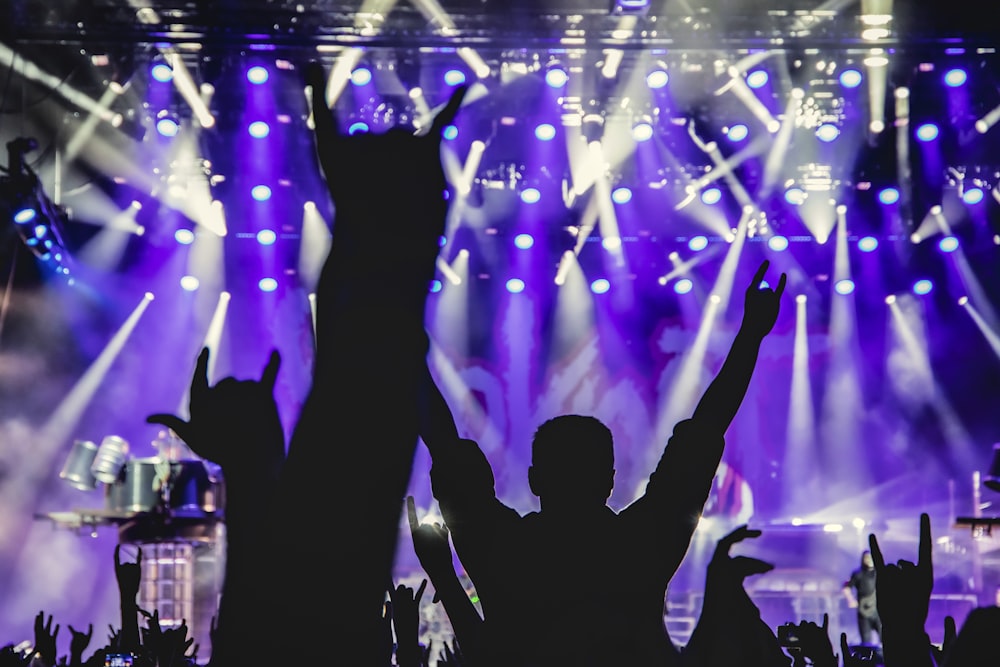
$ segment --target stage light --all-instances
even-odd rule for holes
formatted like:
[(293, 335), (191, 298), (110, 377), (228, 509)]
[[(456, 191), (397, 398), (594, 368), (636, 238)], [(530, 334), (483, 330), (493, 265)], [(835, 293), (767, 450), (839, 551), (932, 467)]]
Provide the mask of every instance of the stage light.
[(646, 79), (647, 86), (651, 89), (660, 89), (667, 85), (669, 81), (669, 75), (667, 71), (663, 69), (654, 69), (647, 74)]
[(453, 125), (448, 125), (442, 130), (442, 135), (445, 140), (453, 140), (458, 136), (459, 132), (457, 126)]
[(197, 277), (189, 275), (181, 277), (180, 284), (181, 288), (187, 291), (193, 291), (197, 290), (200, 285), (200, 282)]
[(898, 189), (889, 187), (879, 191), (878, 198), (881, 203), (885, 205), (891, 205), (898, 202), (900, 195)]
[(859, 240), (857, 245), (859, 249), (864, 252), (873, 252), (878, 246), (878, 240), (872, 236), (865, 236)]
[(957, 238), (953, 236), (945, 236), (939, 241), (938, 246), (941, 251), (945, 253), (951, 253), (958, 249), (959, 245), (959, 242)]
[(566, 71), (560, 67), (553, 67), (548, 70), (545, 75), (545, 80), (548, 86), (552, 88), (560, 88), (565, 85), (568, 80), (568, 75)]
[(248, 132), (252, 138), (264, 138), (268, 136), (270, 131), (269, 125), (263, 121), (253, 121), (248, 127)]
[(441, 291), (443, 287), (442, 281), (438, 279), (431, 279), (429, 287), (429, 293), (437, 293)]
[(805, 191), (797, 187), (791, 187), (786, 190), (784, 196), (785, 200), (790, 204), (797, 206), (805, 203), (806, 195)]
[(831, 524), (824, 524), (822, 528), (823, 532), (834, 533), (841, 532), (843, 529), (843, 525), (839, 524), (829, 523)]
[(963, 200), (966, 204), (972, 205), (980, 203), (984, 197), (983, 189), (977, 187), (973, 187), (965, 190), (962, 196)]
[(164, 63), (156, 63), (150, 70), (152, 78), (157, 81), (165, 83), (171, 81), (173, 77), (173, 71), (171, 67)]
[(349, 126), (348, 131), (348, 135), (353, 135), (361, 133), (368, 133), (370, 129), (368, 124), (362, 121), (356, 121)]
[(536, 126), (534, 134), (539, 140), (548, 141), (554, 138), (556, 134), (556, 131), (554, 126), (548, 123), (543, 123)]
[(967, 296), (961, 296), (957, 301), (958, 305), (963, 306), (965, 306), (968, 302), (969, 301)]
[(846, 69), (839, 75), (839, 81), (844, 88), (852, 89), (858, 87), (862, 81), (862, 75), (858, 70), (852, 69)]
[(938, 137), (939, 133), (938, 127), (932, 123), (926, 123), (919, 126), (916, 130), (916, 136), (918, 140), (926, 142), (932, 141)]
[(702, 190), (700, 197), (702, 202), (707, 205), (713, 205), (719, 203), (722, 197), (722, 193), (720, 189), (715, 187), (713, 187)]
[(635, 141), (640, 142), (645, 142), (652, 138), (654, 131), (652, 125), (644, 120), (636, 123), (632, 129), (632, 136)]
[(836, 282), (834, 286), (835, 292), (841, 295), (848, 295), (854, 292), (855, 286), (854, 282), (850, 279), (841, 279)]
[(727, 137), (730, 141), (739, 142), (747, 138), (749, 131), (748, 127), (743, 124), (736, 124), (728, 128)]
[(624, 204), (629, 202), (632, 198), (632, 191), (626, 187), (619, 187), (612, 192), (611, 197), (614, 202), (618, 204)]
[(768, 73), (764, 70), (755, 70), (747, 74), (746, 82), (749, 87), (757, 90), (767, 84), (769, 78)]
[(796, 303), (801, 304), (803, 304), (807, 302), (807, 296), (804, 294), (798, 294), (795, 298)]
[(946, 86), (951, 87), (959, 87), (966, 83), (967, 79), (967, 73), (963, 70), (959, 68), (955, 68), (947, 71), (944, 75), (943, 79)]
[(14, 222), (20, 224), (26, 224), (37, 218), (37, 211), (32, 207), (25, 207), (18, 210), (13, 216)]
[(933, 287), (933, 283), (928, 279), (922, 279), (914, 282), (912, 289), (913, 293), (917, 295), (925, 295), (932, 291)]
[(466, 82), (466, 74), (460, 70), (452, 69), (444, 73), (444, 80), (447, 85), (452, 86), (457, 86)]
[(838, 138), (840, 131), (836, 125), (828, 123), (823, 123), (816, 130), (816, 136), (821, 140), (825, 142), (831, 142)]
[(259, 85), (268, 81), (269, 73), (267, 69), (261, 66), (253, 66), (247, 70), (247, 79), (251, 84)]
[(270, 188), (266, 185), (257, 185), (252, 188), (251, 195), (254, 200), (263, 202), (270, 199), (272, 192)]
[(708, 241), (707, 237), (699, 235), (691, 238), (688, 242), (689, 249), (696, 252), (704, 249), (708, 246)]
[(790, 244), (786, 236), (776, 235), (768, 238), (768, 246), (772, 251), (779, 252), (786, 250)]
[(522, 292), (525, 288), (525, 284), (523, 280), (516, 278), (510, 278), (506, 283), (506, 288), (510, 293), (514, 294)]
[(159, 134), (165, 137), (173, 137), (178, 134), (180, 127), (179, 119), (168, 111), (164, 110), (157, 114), (155, 126)]
[(602, 294), (607, 293), (610, 287), (609, 280), (601, 278), (603, 279), (597, 279), (592, 282), (590, 286), (592, 293), (597, 294)]
[(538, 189), (531, 187), (523, 189), (520, 195), (522, 202), (529, 204), (537, 203), (541, 197), (540, 191)]
[(178, 229), (174, 234), (174, 238), (179, 244), (186, 245), (193, 243), (195, 236), (192, 230), (188, 229)]
[(273, 230), (265, 229), (259, 231), (256, 235), (256, 239), (260, 245), (268, 246), (274, 244), (277, 238), (276, 234)]
[(686, 278), (682, 278), (674, 282), (673, 289), (677, 294), (686, 294), (692, 291), (693, 287), (693, 283), (690, 279)]
[(258, 283), (258, 287), (261, 291), (266, 292), (272, 292), (276, 290), (278, 285), (277, 281), (273, 278), (267, 277), (261, 279)]
[(614, 14), (636, 14), (648, 11), (650, 4), (650, 0), (616, 0), (612, 12)]
[(534, 239), (531, 235), (526, 233), (522, 233), (517, 235), (514, 240), (515, 246), (520, 249), (528, 249), (532, 247), (534, 243)]
[(371, 82), (372, 78), (372, 73), (367, 67), (358, 67), (351, 72), (350, 79), (353, 85), (358, 86), (364, 86)]
[(895, 295), (887, 295), (885, 299), (885, 303), (888, 305), (892, 305), (896, 302), (896, 298)]

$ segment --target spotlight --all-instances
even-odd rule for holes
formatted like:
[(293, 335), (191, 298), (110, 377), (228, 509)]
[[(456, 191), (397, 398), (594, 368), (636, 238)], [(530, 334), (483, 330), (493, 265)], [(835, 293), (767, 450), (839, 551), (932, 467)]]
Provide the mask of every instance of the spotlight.
[(647, 86), (651, 89), (659, 89), (665, 87), (669, 81), (669, 76), (667, 70), (657, 68), (649, 72), (646, 77)]
[(270, 131), (269, 125), (263, 121), (253, 121), (248, 127), (248, 132), (252, 138), (264, 138), (268, 136)]
[(609, 280), (601, 278), (603, 279), (597, 279), (592, 282), (590, 286), (592, 293), (597, 294), (602, 294), (607, 293), (610, 287)]
[(703, 236), (695, 236), (688, 241), (688, 245), (689, 249), (696, 252), (704, 249), (708, 246), (708, 241), (707, 237)]
[(841, 295), (848, 295), (854, 292), (855, 286), (854, 282), (849, 279), (841, 279), (835, 283), (834, 290)]
[(711, 187), (713, 188), (708, 188), (702, 191), (700, 197), (702, 202), (707, 205), (713, 205), (721, 201), (722, 193), (719, 188)]
[(816, 130), (816, 136), (821, 140), (828, 143), (834, 141), (839, 136), (840, 132), (839, 128), (835, 125), (828, 123), (823, 123)]
[(899, 191), (895, 188), (889, 187), (879, 191), (878, 198), (881, 203), (885, 205), (890, 205), (898, 202), (900, 195)]
[(261, 66), (253, 66), (247, 70), (247, 79), (251, 84), (259, 85), (268, 81), (269, 73), (267, 69)]
[(188, 275), (181, 277), (180, 284), (181, 288), (186, 291), (196, 291), (200, 285), (200, 281), (195, 276)]
[(797, 187), (791, 187), (786, 190), (784, 196), (785, 200), (790, 204), (797, 206), (803, 204), (806, 199), (806, 195), (805, 191)]
[(614, 202), (618, 204), (624, 204), (629, 202), (632, 198), (632, 191), (626, 187), (619, 187), (612, 192), (611, 197)]
[(445, 140), (452, 140), (457, 137), (459, 132), (457, 126), (453, 125), (448, 125), (442, 130), (442, 135)]
[(967, 80), (967, 75), (965, 71), (957, 67), (946, 72), (943, 78), (945, 85), (949, 87), (961, 87)]
[(728, 128), (727, 135), (728, 139), (733, 142), (740, 142), (747, 138), (749, 131), (748, 127), (743, 124), (736, 124)]
[(635, 141), (640, 142), (645, 142), (652, 138), (654, 131), (652, 126), (647, 120), (642, 120), (635, 124), (632, 129), (632, 136)]
[(429, 293), (437, 293), (441, 291), (443, 287), (443, 282), (437, 279), (432, 279), (429, 286)]
[(266, 292), (272, 292), (276, 290), (278, 285), (277, 281), (273, 278), (268, 277), (266, 278), (262, 278), (258, 283), (258, 287), (261, 291)]
[(22, 224), (26, 224), (37, 218), (37, 213), (34, 207), (23, 207), (15, 212), (13, 219), (15, 223)]
[(526, 233), (522, 233), (517, 235), (514, 240), (515, 246), (520, 249), (528, 249), (532, 247), (534, 243), (534, 239), (531, 235)]
[(568, 80), (568, 75), (566, 71), (559, 66), (549, 68), (545, 75), (545, 80), (548, 86), (555, 88), (560, 88), (565, 85)]
[(179, 244), (186, 245), (190, 245), (194, 240), (195, 236), (192, 230), (188, 229), (178, 229), (174, 234), (174, 238)]
[(627, 14), (644, 14), (649, 10), (650, 0), (615, 0), (612, 9), (612, 14), (616, 15)]
[(371, 82), (372, 78), (372, 73), (367, 67), (358, 67), (351, 72), (351, 82), (356, 86), (364, 86)]
[(450, 69), (444, 75), (444, 80), (447, 85), (452, 86), (457, 86), (463, 84), (466, 80), (466, 74), (460, 70), (454, 69)]
[(977, 187), (973, 187), (965, 190), (962, 196), (963, 200), (966, 204), (972, 205), (980, 203), (984, 197), (983, 190)]
[(871, 252), (875, 250), (878, 246), (878, 242), (876, 238), (872, 236), (867, 236), (860, 239), (857, 244), (859, 249), (864, 252)]
[(945, 253), (950, 253), (955, 251), (959, 246), (959, 242), (957, 238), (953, 236), (945, 236), (939, 241), (938, 246), (941, 251)]
[(164, 63), (156, 63), (150, 70), (151, 75), (154, 80), (165, 83), (171, 81), (173, 77), (173, 71), (171, 67)]
[(913, 293), (917, 295), (925, 295), (932, 291), (933, 287), (933, 283), (928, 279), (922, 279), (914, 282), (912, 289)]
[(165, 137), (173, 137), (178, 134), (180, 127), (180, 123), (177, 117), (166, 109), (157, 113), (155, 126), (159, 134)]
[(690, 293), (693, 287), (693, 283), (690, 279), (686, 278), (682, 278), (674, 282), (673, 288), (676, 294), (685, 294)]
[(265, 246), (269, 246), (274, 244), (276, 240), (276, 234), (273, 230), (266, 229), (258, 231), (256, 238), (259, 244)]
[(772, 251), (779, 252), (786, 250), (789, 244), (787, 237), (779, 235), (775, 235), (768, 239), (768, 246)]
[(749, 73), (746, 78), (746, 82), (749, 87), (757, 90), (767, 84), (769, 78), (768, 73), (764, 70), (756, 70)]
[(554, 126), (548, 123), (542, 123), (535, 127), (535, 135), (539, 140), (548, 141), (554, 138), (556, 134), (556, 131)]
[(252, 188), (251, 193), (252, 198), (261, 202), (269, 200), (272, 194), (271, 189), (266, 185), (257, 185)]
[(926, 123), (919, 126), (916, 130), (916, 137), (921, 141), (927, 142), (932, 141), (938, 137), (939, 133), (938, 127), (932, 123)]
[(839, 77), (839, 81), (844, 88), (852, 89), (858, 87), (862, 81), (862, 75), (858, 70), (852, 69), (847, 69), (842, 71)]
[(538, 189), (531, 187), (523, 189), (520, 195), (522, 202), (529, 204), (537, 203), (541, 197), (540, 192)]
[(523, 280), (516, 278), (510, 278), (506, 283), (506, 288), (509, 292), (513, 294), (520, 293), (525, 289), (525, 284)]

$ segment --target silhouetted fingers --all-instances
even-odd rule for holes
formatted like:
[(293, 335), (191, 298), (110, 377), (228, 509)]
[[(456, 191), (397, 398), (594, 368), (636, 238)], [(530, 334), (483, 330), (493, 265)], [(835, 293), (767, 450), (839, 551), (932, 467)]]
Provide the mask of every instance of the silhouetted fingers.
[(828, 613), (824, 613), (823, 618), (822, 626), (821, 627), (825, 634), (828, 631), (829, 625), (829, 615)]
[(442, 130), (453, 122), (461, 106), (465, 96), (468, 91), (468, 86), (459, 86), (454, 91), (443, 109), (434, 117), (429, 136), (439, 140)]
[(152, 424), (159, 424), (165, 426), (176, 434), (180, 439), (189, 444), (188, 438), (189, 432), (189, 422), (185, 421), (174, 415), (165, 413), (159, 413), (147, 416), (146, 422)]
[(310, 106), (313, 118), (314, 129), (318, 143), (321, 148), (329, 145), (337, 140), (339, 136), (333, 112), (326, 101), (327, 76), (322, 64), (312, 62), (307, 67), (307, 82), (311, 89), (310, 98)]
[(874, 565), (877, 572), (884, 570), (885, 566), (885, 561), (882, 553), (878, 545), (876, 536), (873, 534), (869, 534), (869, 542), (870, 552), (872, 556)]
[(209, 387), (208, 374), (208, 367), (210, 352), (208, 347), (204, 347), (199, 354), (197, 361), (190, 388), (190, 400), (195, 403), (207, 392)]
[(751, 289), (759, 289), (761, 283), (764, 277), (769, 266), (769, 260), (765, 260), (761, 264), (758, 269), (754, 277), (753, 281), (751, 285)]
[(272, 350), (267, 364), (265, 367), (261, 377), (260, 383), (269, 390), (273, 391), (275, 385), (278, 372), (280, 368), (281, 360), (280, 353), (276, 350)]
[(780, 297), (784, 291), (787, 279), (787, 275), (784, 273), (782, 273), (779, 278), (778, 284), (775, 290), (776, 297)]
[(419, 525), (413, 496), (407, 496), (406, 503), (408, 520), (411, 531), (415, 530)]
[(120, 554), (121, 544), (116, 544), (114, 551), (114, 562), (116, 569), (120, 567), (121, 563), (120, 558)]
[(920, 530), (918, 560), (918, 566), (922, 569), (928, 572), (932, 570), (932, 547), (933, 545), (931, 537), (930, 519), (928, 513), (922, 513), (920, 517)]
[(848, 644), (847, 639), (846, 633), (842, 632), (840, 636), (840, 642), (842, 654), (842, 661), (846, 664), (848, 656), (850, 656), (850, 649)]
[(419, 587), (414, 596), (414, 601), (419, 603), (426, 588), (428, 581), (425, 577), (422, 581)]
[(765, 561), (756, 558), (739, 556), (732, 559), (732, 565), (738, 575), (742, 578), (753, 575), (766, 573), (774, 569), (774, 565)]
[(944, 620), (944, 629), (943, 646), (946, 647), (950, 646), (957, 636), (957, 629), (956, 622), (953, 616), (947, 615)]

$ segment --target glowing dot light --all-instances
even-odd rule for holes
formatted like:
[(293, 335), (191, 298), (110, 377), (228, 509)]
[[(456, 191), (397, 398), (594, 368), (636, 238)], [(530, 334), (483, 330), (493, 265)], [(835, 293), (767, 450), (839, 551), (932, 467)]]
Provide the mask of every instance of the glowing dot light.
[(177, 121), (173, 118), (169, 116), (165, 116), (158, 119), (156, 123), (156, 128), (159, 134), (166, 137), (173, 137), (178, 134), (180, 127)]
[(834, 290), (841, 295), (847, 295), (853, 293), (855, 286), (854, 282), (849, 279), (841, 279), (835, 283)]
[(247, 74), (247, 79), (250, 83), (259, 85), (265, 83), (269, 77), (269, 73), (267, 69), (261, 66), (255, 66), (248, 69)]
[(619, 187), (612, 192), (611, 197), (614, 202), (618, 204), (624, 204), (629, 202), (632, 198), (632, 191), (626, 187)]
[(590, 287), (591, 291), (595, 294), (602, 294), (607, 293), (610, 287), (609, 280), (601, 278), (603, 279), (597, 279), (592, 282)]
[(693, 288), (693, 283), (690, 279), (686, 278), (681, 278), (675, 282), (673, 288), (676, 294), (686, 294), (690, 292)]
[(801, 205), (806, 200), (806, 194), (801, 188), (795, 187), (787, 189), (784, 196), (786, 201), (790, 204), (795, 205)]
[(269, 135), (270, 127), (265, 121), (254, 121), (248, 127), (248, 132), (252, 138), (264, 138)]
[(538, 189), (529, 187), (524, 189), (521, 193), (520, 197), (523, 202), (530, 204), (537, 203), (541, 197), (540, 191)]
[(258, 282), (258, 286), (261, 291), (266, 292), (272, 292), (276, 290), (278, 285), (277, 281), (273, 278), (263, 278)]
[(926, 142), (932, 141), (938, 137), (939, 133), (938, 127), (932, 123), (926, 123), (919, 126), (916, 131), (916, 137), (920, 140)]
[(429, 291), (432, 293), (437, 293), (441, 291), (443, 287), (443, 282), (437, 279), (432, 279), (429, 286)]
[(459, 132), (457, 126), (453, 125), (448, 125), (443, 129), (442, 135), (445, 140), (454, 140), (458, 136)]
[(958, 87), (963, 85), (967, 80), (967, 73), (961, 69), (956, 68), (947, 71), (943, 78), (945, 85), (952, 87)]
[(887, 205), (895, 204), (899, 200), (900, 194), (898, 190), (892, 187), (881, 190), (878, 195), (878, 198), (881, 203)]
[(721, 189), (712, 187), (713, 188), (708, 188), (702, 191), (701, 196), (701, 201), (707, 205), (713, 205), (717, 203), (721, 200), (722, 194)]
[(965, 203), (972, 205), (980, 203), (984, 198), (983, 190), (977, 187), (973, 187), (965, 190), (962, 197)]
[(749, 73), (746, 78), (746, 82), (749, 87), (755, 89), (760, 88), (767, 84), (769, 78), (767, 72), (763, 70), (756, 70)]
[(828, 142), (832, 142), (839, 136), (840, 132), (839, 128), (835, 125), (828, 123), (826, 123), (819, 126), (816, 131), (816, 135), (821, 141)]
[(522, 233), (517, 235), (514, 240), (515, 246), (520, 249), (528, 249), (532, 247), (534, 243), (534, 239), (531, 235), (526, 233)]
[(777, 235), (768, 239), (768, 247), (775, 252), (780, 252), (786, 250), (790, 244), (788, 240), (785, 236)]
[(749, 131), (748, 127), (743, 124), (735, 124), (728, 129), (727, 136), (730, 141), (739, 142), (747, 138)]
[(858, 87), (862, 81), (862, 74), (857, 70), (851, 69), (847, 69), (842, 71), (839, 78), (841, 85), (845, 88), (852, 89)]
[(186, 291), (193, 291), (197, 290), (200, 285), (200, 281), (195, 276), (187, 275), (180, 279), (180, 287)]
[(545, 80), (548, 85), (553, 88), (560, 88), (567, 82), (568, 76), (565, 70), (558, 68), (549, 69), (545, 76)]
[(688, 241), (688, 245), (689, 249), (696, 252), (704, 249), (708, 246), (708, 241), (707, 237), (703, 236), (695, 236)]
[(514, 294), (522, 292), (525, 288), (525, 284), (523, 280), (516, 278), (510, 278), (506, 283), (506, 288), (509, 292)]
[(466, 75), (460, 70), (453, 69), (447, 71), (444, 75), (444, 80), (447, 85), (454, 86), (460, 85), (466, 81)]
[(276, 233), (273, 230), (265, 229), (259, 231), (256, 236), (258, 243), (266, 246), (274, 244), (277, 237)]
[(352, 135), (360, 133), (365, 133), (369, 132), (369, 127), (367, 123), (360, 121), (358, 121), (351, 124), (348, 129), (348, 134)]
[(364, 67), (360, 67), (353, 70), (351, 74), (351, 81), (354, 86), (364, 86), (371, 82), (372, 78), (372, 74), (370, 70)]
[(542, 123), (535, 127), (535, 135), (539, 140), (546, 141), (552, 140), (556, 135), (556, 130), (554, 126), (548, 123)]
[(954, 252), (959, 246), (959, 242), (957, 238), (953, 236), (945, 236), (939, 241), (938, 246), (941, 251), (947, 253)]
[(864, 252), (871, 252), (875, 250), (878, 246), (878, 241), (875, 237), (867, 236), (860, 239), (857, 244), (859, 249)]
[(669, 74), (664, 70), (657, 69), (649, 73), (646, 78), (646, 82), (649, 88), (654, 89), (660, 89), (667, 85), (669, 81)]
[(633, 126), (632, 133), (633, 139), (638, 142), (645, 142), (652, 138), (654, 132), (652, 125), (647, 122), (640, 122)]
[(151, 68), (151, 75), (155, 81), (166, 83), (171, 81), (173, 77), (173, 72), (171, 67), (163, 63), (158, 63)]
[(252, 188), (251, 195), (256, 201), (266, 201), (270, 199), (272, 192), (270, 188), (266, 185), (257, 185)]
[(16, 212), (13, 217), (14, 222), (21, 224), (25, 224), (33, 220), (37, 214), (34, 208), (26, 207)]
[(925, 295), (932, 291), (933, 287), (933, 283), (927, 279), (922, 279), (915, 282), (912, 289), (914, 294), (921, 295)]

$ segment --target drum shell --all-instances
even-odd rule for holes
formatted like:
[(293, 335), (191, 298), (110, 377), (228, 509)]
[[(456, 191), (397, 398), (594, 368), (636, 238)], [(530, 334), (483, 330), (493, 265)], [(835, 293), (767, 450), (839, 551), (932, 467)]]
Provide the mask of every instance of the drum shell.
[(92, 441), (76, 440), (73, 444), (71, 451), (59, 475), (60, 478), (65, 480), (75, 488), (85, 491), (94, 490), (97, 485), (97, 480), (91, 469), (98, 451), (98, 445)]
[(128, 457), (129, 446), (128, 442), (117, 436), (111, 435), (105, 437), (97, 451), (96, 456), (91, 466), (91, 472), (97, 480), (106, 484), (115, 484), (121, 473)]
[(167, 502), (169, 507), (172, 511), (185, 513), (194, 512), (214, 513), (218, 510), (221, 500), (218, 484), (213, 479), (205, 465), (200, 459), (175, 461), (171, 463), (171, 479)]
[(158, 458), (133, 458), (126, 462), (117, 480), (112, 484), (107, 486), (106, 496), (107, 508), (114, 512), (144, 512), (151, 511), (159, 505), (161, 500), (161, 493), (156, 483)]
[[(125, 513), (153, 511), (162, 505), (171, 513), (186, 514), (215, 513), (222, 502), (220, 485), (214, 480), (201, 460), (191, 460), (173, 461), (167, 464), (157, 457), (130, 459), (124, 466), (122, 473), (114, 484), (107, 487), (107, 508), (112, 511)], [(162, 473), (165, 465), (169, 465), (169, 476), (166, 480), (158, 479), (158, 472)], [(167, 484), (167, 490), (161, 488), (165, 480)]]

